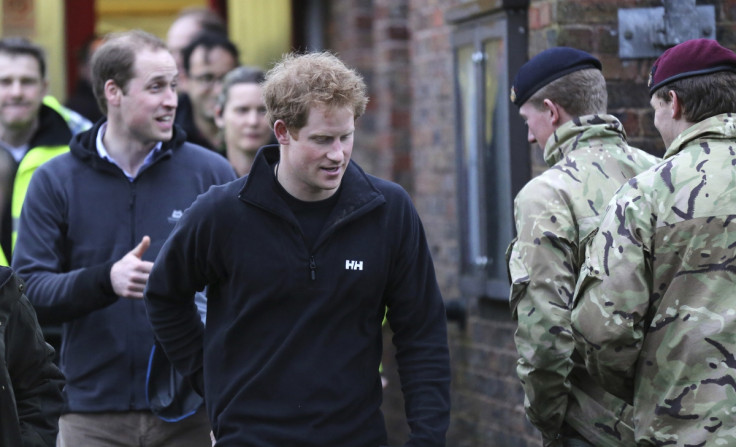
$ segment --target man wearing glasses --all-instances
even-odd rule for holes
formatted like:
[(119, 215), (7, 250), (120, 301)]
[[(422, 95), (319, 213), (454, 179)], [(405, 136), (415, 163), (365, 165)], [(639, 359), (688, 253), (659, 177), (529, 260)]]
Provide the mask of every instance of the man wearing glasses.
[(187, 133), (187, 140), (194, 143), (224, 154), (223, 142), (214, 119), (215, 104), (222, 87), (222, 80), (228, 72), (238, 66), (238, 51), (235, 45), (222, 33), (205, 32), (200, 34), (182, 51), (183, 65), (188, 79), (187, 94), (180, 94), (179, 105), (175, 120)]

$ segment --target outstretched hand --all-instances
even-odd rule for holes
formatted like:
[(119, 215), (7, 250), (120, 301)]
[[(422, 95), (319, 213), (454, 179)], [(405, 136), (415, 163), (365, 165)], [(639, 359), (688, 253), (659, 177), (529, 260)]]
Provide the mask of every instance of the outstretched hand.
[(114, 292), (120, 297), (134, 299), (142, 299), (144, 290), (153, 265), (151, 261), (143, 261), (142, 256), (150, 246), (151, 241), (149, 236), (144, 236), (138, 245), (124, 256), (112, 266), (110, 274)]

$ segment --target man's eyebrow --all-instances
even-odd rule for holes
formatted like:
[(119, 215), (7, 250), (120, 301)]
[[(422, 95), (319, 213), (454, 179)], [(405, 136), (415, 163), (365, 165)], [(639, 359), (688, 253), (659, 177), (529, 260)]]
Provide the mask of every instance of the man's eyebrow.
[[(157, 75), (148, 79), (146, 83), (147, 84), (164, 81), (165, 83), (167, 80), (167, 76), (163, 75)], [(175, 76), (171, 78), (173, 79), (171, 80), (176, 80), (176, 76)]]

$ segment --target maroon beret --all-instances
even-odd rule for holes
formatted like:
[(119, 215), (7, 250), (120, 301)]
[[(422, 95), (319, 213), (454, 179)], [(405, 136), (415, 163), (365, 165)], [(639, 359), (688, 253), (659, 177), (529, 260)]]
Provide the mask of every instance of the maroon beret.
[(669, 83), (683, 78), (724, 71), (736, 71), (736, 53), (720, 45), (716, 40), (700, 38), (686, 41), (666, 50), (655, 62), (650, 72), (648, 83), (650, 96), (659, 88)]

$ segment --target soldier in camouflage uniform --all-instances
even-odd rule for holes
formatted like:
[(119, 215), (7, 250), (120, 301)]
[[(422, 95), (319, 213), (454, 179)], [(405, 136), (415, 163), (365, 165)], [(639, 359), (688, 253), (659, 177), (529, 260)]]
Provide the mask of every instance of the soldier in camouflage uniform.
[(736, 59), (736, 55), (712, 40), (696, 39), (668, 49), (655, 63), (650, 78), (650, 91), (655, 123), (667, 147), (663, 162), (628, 182), (612, 199), (596, 236), (592, 238), (576, 290), (572, 321), (579, 350), (584, 353), (588, 370), (608, 391), (633, 404), (636, 446), (736, 446), (736, 230)]
[(529, 143), (538, 142), (544, 149), (544, 158), (550, 168), (527, 184), (515, 198), (515, 218), (517, 234), (507, 253), (510, 278), (512, 283), (510, 301), (513, 317), (518, 323), (515, 339), (519, 357), (517, 371), (525, 391), (525, 407), (528, 418), (542, 433), (544, 446), (625, 446), (634, 444), (630, 408), (621, 400), (605, 392), (590, 379), (579, 354), (575, 354), (570, 322), (572, 296), (582, 260), (580, 256), (581, 239), (597, 227), (608, 200), (625, 181), (656, 163), (656, 158), (628, 145), (622, 124), (615, 117), (606, 114), (607, 94), (600, 62), (590, 54), (572, 48), (558, 47), (542, 52), (522, 67), (514, 80), (511, 99), (520, 109), (520, 114), (529, 127)]

